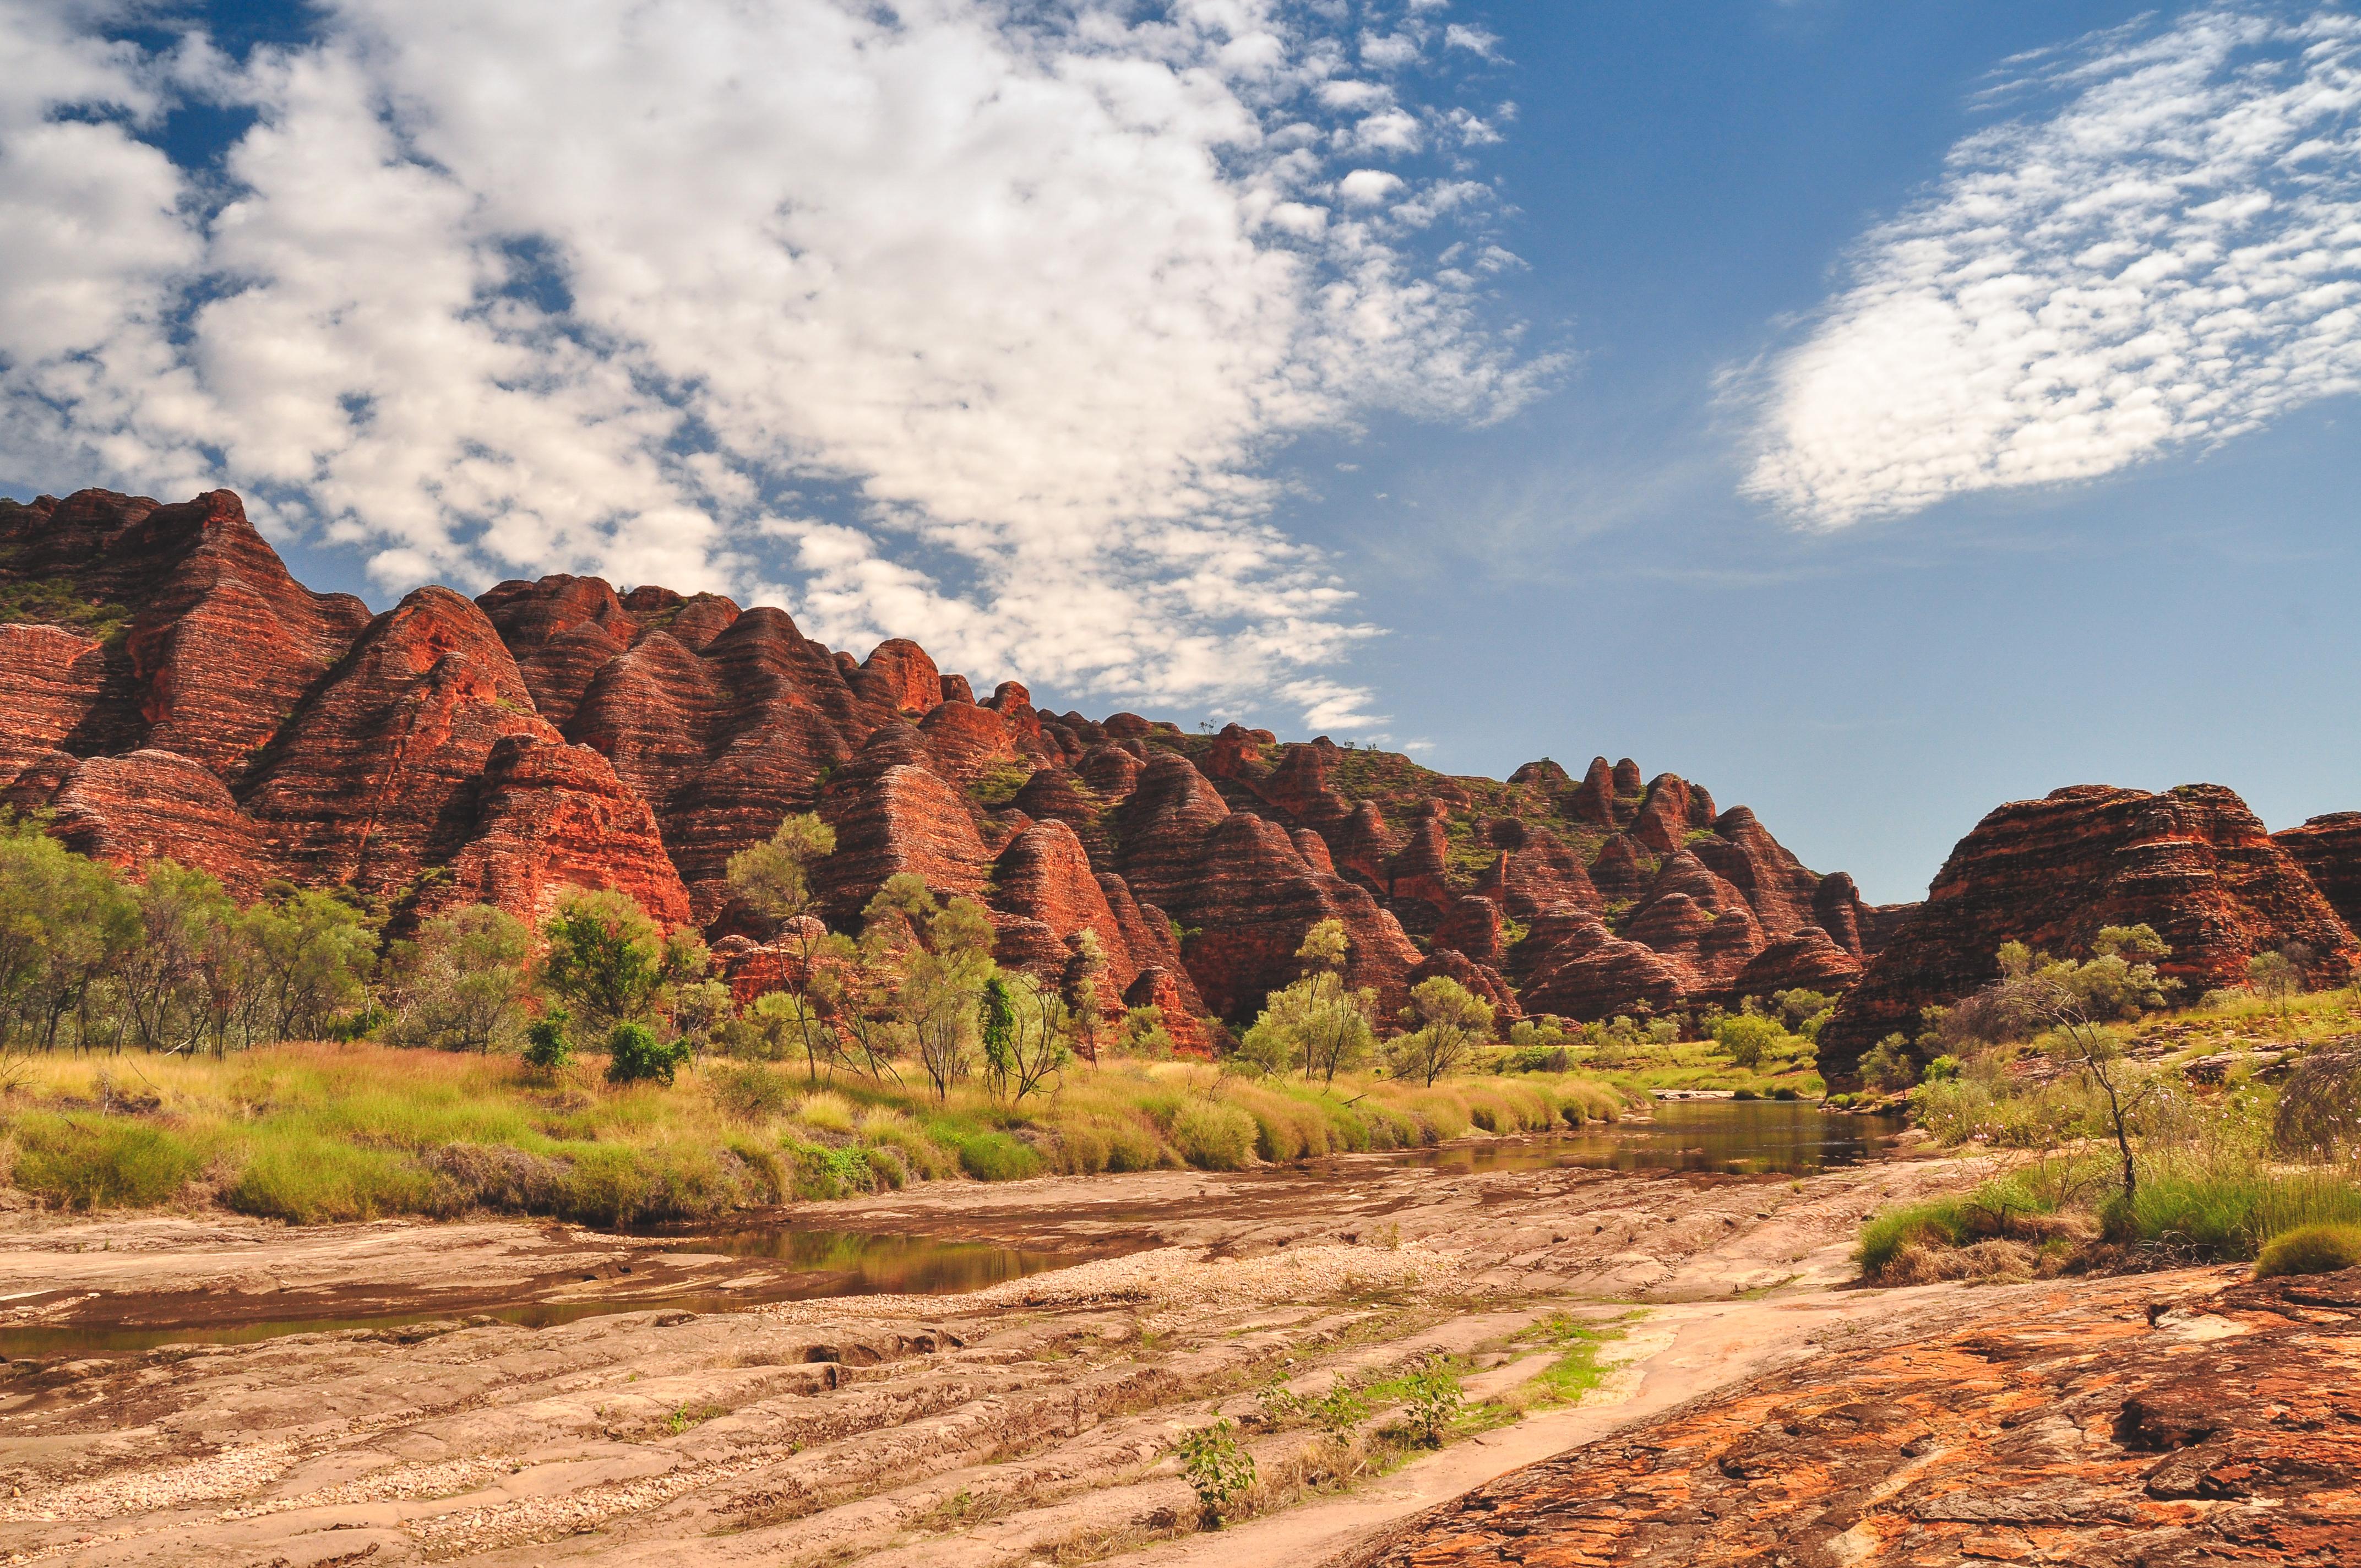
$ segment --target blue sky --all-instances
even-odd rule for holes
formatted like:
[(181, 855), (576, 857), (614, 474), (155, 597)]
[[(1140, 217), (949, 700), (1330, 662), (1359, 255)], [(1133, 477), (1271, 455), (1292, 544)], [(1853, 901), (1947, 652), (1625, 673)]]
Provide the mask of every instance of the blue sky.
[(2354, 387), (2361, 384), (2361, 27), (2351, 6), (1728, 0), (1678, 6), (1241, 1), (1045, 7), (914, 0), (889, 23), (831, 0), (783, 0), (752, 15), (686, 0), (348, 0), (325, 7), (0, 0), (0, 39), (26, 64), (0, 92), (0, 200), (51, 220), (0, 240), (0, 489), (240, 488), (307, 579), (388, 603), (409, 585), (576, 569), (777, 600), (840, 645), (908, 633), (983, 681), (1016, 674), (1046, 703), (1381, 740), (1455, 772), (1628, 754), (1751, 806), (1813, 866), (1850, 870), (1874, 900), (1916, 897), (1949, 847), (1991, 805), (2075, 782), (2230, 784), (2275, 827), (2361, 803), (2353, 729)]

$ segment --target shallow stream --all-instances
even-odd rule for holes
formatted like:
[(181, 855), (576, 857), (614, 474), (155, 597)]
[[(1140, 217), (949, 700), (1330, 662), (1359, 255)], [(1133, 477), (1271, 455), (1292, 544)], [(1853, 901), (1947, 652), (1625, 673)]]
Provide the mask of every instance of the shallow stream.
[(1435, 1168), (1463, 1172), (1580, 1168), (1629, 1170), (1666, 1170), (1746, 1175), (1805, 1175), (1882, 1158), (1905, 1127), (1904, 1118), (1828, 1113), (1810, 1102), (1685, 1101), (1657, 1102), (1650, 1118), (1588, 1126), (1577, 1133), (1541, 1139), (1454, 1145), (1414, 1157)]
[[(0, 1327), (0, 1359), (131, 1355), (168, 1343), (242, 1344), (291, 1334), (363, 1330), (387, 1332), (431, 1321), (489, 1320), (543, 1328), (612, 1313), (671, 1309), (707, 1311), (739, 1310), (758, 1302), (881, 1294), (953, 1295), (1068, 1266), (1105, 1250), (1076, 1255), (930, 1236), (768, 1225), (677, 1235), (614, 1237), (648, 1254), (729, 1255), (768, 1268), (768, 1276), (752, 1288), (586, 1296), (467, 1306), (417, 1307), (378, 1313), (210, 1322), (184, 1299), (171, 1303), (172, 1322)], [(1558, 1136), (1466, 1143), (1403, 1157), (1440, 1171), (1460, 1173), (1581, 1168), (1752, 1175), (1802, 1175), (1881, 1158), (1902, 1126), (1899, 1119), (1825, 1114), (1810, 1103), (1777, 1102), (1671, 1102), (1655, 1104), (1653, 1116)], [(1134, 1246), (1157, 1245), (1151, 1234), (1142, 1233)]]

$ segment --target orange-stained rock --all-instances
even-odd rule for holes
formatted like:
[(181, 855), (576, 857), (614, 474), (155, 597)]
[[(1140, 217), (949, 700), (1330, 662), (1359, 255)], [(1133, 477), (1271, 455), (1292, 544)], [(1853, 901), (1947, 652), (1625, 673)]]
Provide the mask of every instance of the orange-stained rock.
[(970, 703), (943, 702), (928, 713), (917, 728), (938, 772), (961, 788), (972, 784), (988, 772), (1019, 763), (1022, 755), (1008, 727), (995, 710)]
[(1209, 1058), (1213, 1054), (1212, 1040), (1201, 1014), (1202, 1007), (1185, 976), (1174, 969), (1159, 966), (1142, 970), (1122, 997), (1126, 1007), (1157, 1006), (1163, 1016), (1163, 1025), (1179, 1055)]
[(831, 924), (848, 927), (887, 878), (905, 872), (917, 875), (940, 896), (976, 896), (982, 894), (993, 862), (962, 795), (928, 765), (928, 756), (915, 729), (899, 724), (881, 729), (856, 760), (840, 772), (823, 793), (819, 814), (836, 829), (838, 850), (819, 866), (816, 884)]
[(1564, 907), (1599, 909), (1604, 902), (1577, 855), (1547, 828), (1530, 826), (1511, 817), (1488, 824), (1488, 838), (1500, 850), (1493, 864), (1477, 882), (1475, 892), (1496, 902), (1507, 914), (1526, 920), (1544, 910)]
[(1818, 925), (1806, 925), (1789, 935), (1770, 940), (1748, 960), (1730, 988), (1729, 1003), (1733, 1005), (1744, 997), (1768, 998), (1777, 992), (1801, 988), (1839, 995), (1857, 981), (1861, 973), (1861, 960), (1838, 945)]
[(1692, 990), (1692, 977), (1647, 946), (1618, 938), (1596, 915), (1584, 911), (1564, 910), (1538, 916), (1518, 953), (1519, 962), (1532, 966), (1530, 978), (1519, 995), (1528, 1015), (1547, 1013), (1585, 1020), (1606, 1019), (1619, 1014), (1665, 1014), (1677, 1009)]
[(1603, 901), (1635, 901), (1646, 889), (1654, 873), (1652, 865), (1643, 862), (1639, 848), (1628, 835), (1619, 834), (1607, 839), (1587, 871), (1587, 878)]
[(1498, 965), (1501, 958), (1502, 915), (1499, 905), (1488, 897), (1468, 896), (1456, 899), (1430, 938), (1433, 950), (1452, 949), (1463, 954), (1477, 963)]
[(943, 701), (941, 674), (924, 650), (908, 639), (894, 638), (879, 644), (862, 663), (860, 674), (852, 685), (875, 705), (916, 721)]
[(1567, 812), (1577, 819), (1603, 828), (1612, 828), (1617, 825), (1615, 770), (1603, 756), (1593, 758), (1584, 779), (1566, 806)]
[(297, 583), (246, 518), (238, 496), (221, 489), (173, 506), (95, 489), (0, 510), (0, 581), (62, 582), (91, 603), (115, 603), (132, 612), (126, 634), (110, 654), (105, 702), (84, 721), (85, 740), (67, 749), (81, 754), (151, 747), (192, 757), (234, 784), (290, 710), (369, 620), (365, 605), (350, 595), (315, 595)]
[(1374, 800), (1363, 800), (1328, 838), (1336, 872), (1381, 895), (1389, 891), (1391, 880), (1390, 862), (1400, 845)]
[(2274, 843), (2300, 866), (2349, 928), (2361, 932), (2361, 812), (2350, 811), (2313, 817), (2298, 827), (2271, 835)]
[(1142, 967), (1166, 957), (1168, 943), (1143, 956), (1132, 952), (1133, 936), (1116, 916), (1078, 838), (1064, 823), (1053, 820), (1033, 823), (1014, 838), (994, 862), (991, 907), (1009, 916), (1040, 925), (1056, 950), (1036, 948), (1025, 965), (1054, 981), (1062, 975), (1075, 935), (1086, 928), (1097, 933), (1105, 964), (1100, 983), (1102, 996), (1111, 1002), (1129, 986)]
[(1710, 831), (1685, 846), (1688, 851), (1741, 892), (1764, 931), (1783, 937), (1816, 921), (1816, 902), (1822, 881), (1766, 831), (1750, 808), (1736, 806), (1710, 821)]
[(1035, 821), (1055, 820), (1071, 828), (1090, 856), (1093, 866), (1103, 870), (1113, 869), (1109, 840), (1103, 823), (1106, 804), (1071, 771), (1061, 767), (1047, 767), (1034, 773), (1010, 803)]
[(103, 701), (107, 675), (106, 652), (98, 641), (54, 625), (0, 624), (0, 692), (6, 696), (6, 719), (0, 723), (0, 792), (14, 784), (21, 774), (55, 753), (69, 752)]
[(243, 815), (219, 778), (195, 760), (159, 749), (142, 749), (119, 757), (92, 757), (80, 762), (49, 803), (56, 814), (54, 831), (74, 851), (131, 870), (151, 859), (166, 858), (210, 872), (241, 901), (253, 898), (273, 873), (273, 861), (252, 822)]
[(1410, 929), (1430, 932), (1456, 898), (1449, 884), (1448, 841), (1444, 826), (1448, 817), (1438, 801), (1412, 829), (1409, 841), (1386, 862), (1388, 904)]
[(604, 579), (555, 574), (530, 583), (519, 580), (505, 581), (478, 597), (477, 602), (511, 655), (542, 718), (561, 728), (569, 721), (588, 687), (608, 661), (627, 651), (640, 634), (641, 625), (625, 609), (620, 597)]
[(1686, 847), (1691, 834), (1709, 830), (1716, 817), (1710, 795), (1674, 774), (1663, 773), (1648, 784), (1646, 795), (1631, 827), (1631, 836), (1642, 845), (1663, 855)]
[(513, 662), (478, 607), (449, 589), (420, 588), (377, 620), (280, 732), (242, 796), (282, 865), (310, 884), (346, 883), (371, 894), (402, 889), (429, 866), (445, 863), (467, 840), (481, 777), (495, 742), (515, 734), (555, 742), (560, 737), (537, 714)]
[(2158, 794), (2098, 785), (2075, 786), (1994, 809), (1955, 848), (1921, 905), (1871, 964), (1821, 1035), (1822, 1070), (1839, 1077), (1888, 1031), (1916, 1032), (1921, 1007), (1953, 1002), (1998, 976), (1997, 948), (2010, 939), (2060, 954), (2083, 955), (2101, 927), (2145, 923), (2173, 948), (2162, 966), (2191, 1000), (2209, 988), (2244, 982), (2246, 961), (2257, 951), (2293, 940), (2313, 949), (2315, 981), (2342, 981), (2361, 952), (2352, 934), (2300, 865), (2231, 790), (2198, 784)]
[(2006, 1562), (2083, 1568), (2328, 1568), (2355, 1562), (2361, 1514), (2361, 1270), (2238, 1285), (2209, 1269), (1975, 1289), (1904, 1308), (1897, 1324), (1845, 1339), (1839, 1354), (1815, 1354), (1479, 1486), (1334, 1557), (1335, 1568), (1762, 1568), (1782, 1563), (1879, 1568), (1957, 1568)]
[(607, 760), (592, 750), (548, 737), (520, 733), (496, 740), (485, 763), (481, 795), (471, 835), (447, 863), (449, 877), (429, 883), (415, 906), (422, 916), (470, 902), (491, 904), (533, 919), (547, 913), (567, 887), (620, 891), (634, 898), (650, 916), (668, 927), (690, 922), (688, 894), (663, 845), (646, 802), (621, 786)]

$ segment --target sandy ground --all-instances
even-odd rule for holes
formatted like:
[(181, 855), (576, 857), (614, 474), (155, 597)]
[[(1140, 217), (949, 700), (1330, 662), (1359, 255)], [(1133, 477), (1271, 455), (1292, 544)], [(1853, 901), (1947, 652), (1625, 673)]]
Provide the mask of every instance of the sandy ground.
[[(1790, 1181), (1547, 1170), (1453, 1173), (1379, 1160), (1341, 1160), (1314, 1172), (1159, 1173), (988, 1186), (946, 1184), (788, 1215), (798, 1223), (982, 1241), (1098, 1259), (967, 1295), (779, 1301), (792, 1270), (760, 1260), (657, 1251), (652, 1244), (537, 1224), (378, 1225), (298, 1231), (215, 1220), (12, 1221), (0, 1234), (0, 1326), (262, 1321), (449, 1308), (442, 1321), (104, 1356), (19, 1358), (0, 1382), (0, 1562), (84, 1564), (745, 1563), (955, 1568), (1095, 1561), (1305, 1567), (1445, 1497), (1784, 1359), (1822, 1354), (1925, 1294), (1840, 1289), (1859, 1219), (1884, 1203), (1974, 1179), (1957, 1162), (1904, 1162)], [(1435, 1348), (1476, 1356), (1470, 1398), (1506, 1394), (1547, 1365), (1512, 1342), (1520, 1328), (1565, 1310), (1620, 1324), (1609, 1382), (1576, 1407), (1546, 1409), (1383, 1475), (1340, 1485), (1310, 1429), (1258, 1420), (1258, 1391), (1280, 1377), (1303, 1393), (1401, 1367)], [(1170, 1446), (1217, 1414), (1232, 1417), (1270, 1485), (1268, 1514), (1202, 1534)], [(741, 1305), (733, 1311), (657, 1305), (536, 1329), (467, 1317), (469, 1306), (581, 1298)]]

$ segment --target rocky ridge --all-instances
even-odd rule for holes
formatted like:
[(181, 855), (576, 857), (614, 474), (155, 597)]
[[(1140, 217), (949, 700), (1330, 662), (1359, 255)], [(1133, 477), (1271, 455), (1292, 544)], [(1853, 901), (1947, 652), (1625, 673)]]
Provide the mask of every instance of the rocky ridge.
[(1844, 985), (1892, 929), (1895, 913), (1863, 905), (1848, 877), (1808, 872), (1743, 806), (1721, 812), (1702, 786), (1598, 758), (1579, 782), (1546, 760), (1500, 780), (1442, 776), (1400, 755), (1242, 729), (1199, 736), (1133, 715), (1043, 714), (1014, 681), (983, 698), (907, 640), (889, 640), (861, 660), (807, 639), (782, 610), (567, 576), (503, 583), (474, 599), (430, 587), (384, 613), (297, 585), (228, 490), (174, 506), (93, 489), (0, 510), (0, 588), (39, 590), (8, 603), (93, 606), (76, 624), (13, 609), (0, 628), (0, 684), (19, 720), (0, 741), (0, 795), (15, 806), (49, 808), (70, 845), (125, 864), (164, 854), (205, 868), (247, 895), (275, 878), (352, 888), (404, 920), (477, 898), (534, 916), (566, 884), (620, 887), (665, 921), (757, 940), (766, 934), (728, 898), (726, 862), (790, 812), (817, 808), (840, 834), (819, 889), (830, 921), (848, 925), (884, 877), (903, 871), (992, 908), (1004, 959), (1049, 975), (1071, 971), (1081, 930), (1095, 931), (1106, 961), (1100, 994), (1236, 1019), (1297, 972), (1292, 951), (1313, 921), (1341, 918), (1352, 935), (1353, 977), (1395, 1006), (1417, 979), (1448, 973), (1517, 1011), (1589, 1016), (1730, 1000), (1754, 984)]
[(1926, 1005), (1949, 1003), (1998, 977), (1998, 948), (2011, 939), (2062, 955), (2085, 956), (2101, 927), (2150, 924), (2173, 949), (2160, 967), (2193, 1003), (2205, 990), (2245, 983), (2246, 961), (2259, 951), (2294, 943), (2311, 950), (2312, 982), (2342, 983), (2361, 954), (2346, 915), (2361, 865), (2361, 814), (2324, 817), (2273, 837), (2235, 793), (2217, 785), (2193, 784), (2159, 794), (2100, 785), (2074, 786), (1995, 808), (1955, 848), (1920, 905), (1869, 965), (1820, 1036), (1822, 1070), (1846, 1074), (1861, 1054), (1889, 1033), (1916, 1034)]

